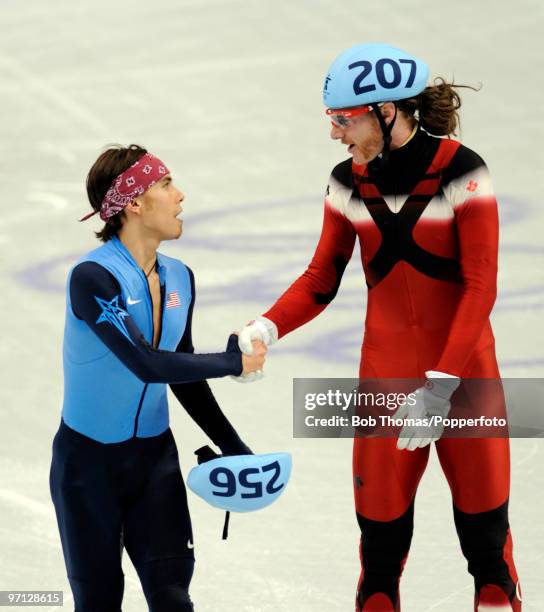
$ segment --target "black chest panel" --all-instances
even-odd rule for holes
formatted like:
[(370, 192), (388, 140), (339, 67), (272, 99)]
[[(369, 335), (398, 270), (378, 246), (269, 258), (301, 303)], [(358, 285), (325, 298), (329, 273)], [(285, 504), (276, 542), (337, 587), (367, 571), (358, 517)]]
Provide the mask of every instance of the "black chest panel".
[[(388, 166), (380, 168), (381, 160), (374, 160), (366, 166), (362, 174), (352, 174), (353, 193), (367, 209), (381, 235), (382, 241), (376, 253), (364, 266), (367, 286), (373, 288), (387, 276), (398, 262), (404, 261), (423, 274), (438, 280), (458, 283), (462, 281), (459, 261), (430, 253), (417, 244), (413, 236), (415, 226), (432, 199), (441, 193), (444, 168), (448, 166), (459, 147), (458, 142), (431, 138), (420, 131), (406, 146), (394, 152)], [(383, 195), (402, 195), (405, 199), (399, 212), (391, 211)]]

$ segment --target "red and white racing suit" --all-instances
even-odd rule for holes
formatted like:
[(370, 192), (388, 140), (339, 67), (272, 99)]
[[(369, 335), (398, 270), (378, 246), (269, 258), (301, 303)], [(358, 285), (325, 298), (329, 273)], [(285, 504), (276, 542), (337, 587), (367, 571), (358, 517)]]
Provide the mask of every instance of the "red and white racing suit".
[[(368, 301), (360, 367), (360, 378), (423, 378), (429, 369), (465, 378), (500, 378), (489, 317), (496, 297), (498, 238), (497, 205), (487, 168), (481, 157), (455, 140), (435, 138), (420, 129), (404, 146), (391, 152), (388, 166), (378, 158), (363, 167), (348, 159), (334, 168), (327, 187), (322, 234), (309, 267), (264, 315), (278, 326), (279, 338), (315, 318), (334, 298), (358, 237), (368, 291)], [(451, 489), (455, 522), (462, 550), (475, 581), (475, 605), (510, 605), (515, 612), (521, 610), (519, 584), (513, 560), (508, 515), (509, 479), (509, 442), (507, 438), (440, 439), (436, 444), (439, 459)], [(356, 610), (400, 611), (399, 582), (412, 537), (414, 501), (417, 487), (428, 461), (430, 446), (411, 451), (397, 450), (395, 438), (354, 438), (353, 459), (356, 513), (361, 530), (361, 576), (357, 591)]]

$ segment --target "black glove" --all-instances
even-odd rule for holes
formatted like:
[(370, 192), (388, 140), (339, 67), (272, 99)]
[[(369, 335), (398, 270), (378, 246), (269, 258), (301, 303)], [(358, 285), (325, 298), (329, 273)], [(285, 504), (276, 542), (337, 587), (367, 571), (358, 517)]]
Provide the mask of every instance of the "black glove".
[(221, 456), (208, 446), (204, 446), (196, 450), (195, 453), (198, 465), (223, 456), (246, 455), (250, 455), (254, 454), (249, 447), (242, 442), (239, 437), (235, 440), (232, 440), (220, 446), (222, 452)]
[(250, 448), (237, 436), (220, 445), (221, 452), (224, 456), (241, 455), (250, 455), (254, 454)]
[(195, 451), (194, 453), (197, 457), (197, 461), (198, 465), (206, 462), (220, 457), (221, 456), (214, 451), (208, 446), (203, 446)]

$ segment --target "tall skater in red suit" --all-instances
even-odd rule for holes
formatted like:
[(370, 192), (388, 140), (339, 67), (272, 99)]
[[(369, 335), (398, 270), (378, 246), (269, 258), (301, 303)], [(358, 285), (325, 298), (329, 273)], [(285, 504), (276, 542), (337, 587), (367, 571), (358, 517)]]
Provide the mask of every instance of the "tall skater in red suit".
[[(250, 354), (253, 338), (270, 344), (319, 315), (334, 298), (358, 237), (368, 292), (368, 301), (360, 367), (360, 378), (427, 378), (427, 382), (417, 393), (416, 405), (407, 407), (405, 415), (417, 417), (448, 413), (450, 398), (464, 378), (500, 378), (489, 317), (496, 295), (498, 236), (497, 205), (487, 168), (480, 156), (449, 137), (456, 131), (460, 98), (453, 85), (437, 78), (429, 87), (427, 64), (399, 49), (376, 43), (347, 48), (333, 63), (325, 79), (323, 97), (332, 126), (330, 137), (346, 145), (351, 156), (333, 169), (325, 195), (323, 230), (310, 265), (266, 313), (249, 323), (240, 334), (240, 349)], [(440, 438), (440, 433), (405, 429), (400, 438), (355, 438), (353, 452), (356, 514), (361, 531), (361, 574), (356, 593), (356, 612), (399, 612), (400, 608), (399, 582), (412, 539), (415, 492), (428, 461), (431, 442), (435, 442), (439, 460), (451, 490), (455, 525), (475, 586), (474, 611), (521, 611), (521, 594), (513, 558), (508, 516), (509, 484), (509, 442), (507, 438)]]

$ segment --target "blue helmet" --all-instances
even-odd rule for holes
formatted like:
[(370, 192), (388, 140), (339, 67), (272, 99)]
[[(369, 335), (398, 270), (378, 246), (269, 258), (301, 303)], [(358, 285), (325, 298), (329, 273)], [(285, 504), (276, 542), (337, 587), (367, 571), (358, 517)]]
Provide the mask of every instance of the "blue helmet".
[(354, 107), (410, 98), (420, 93), (425, 89), (430, 69), (424, 62), (397, 48), (379, 43), (352, 46), (341, 53), (332, 64), (325, 79), (323, 91), (323, 102), (329, 108), (337, 109)]
[(198, 451), (200, 465), (193, 468), (188, 475), (187, 484), (191, 490), (211, 505), (229, 512), (249, 512), (261, 509), (273, 503), (284, 491), (290, 478), (292, 463), (291, 454), (284, 452), (279, 453), (224, 456), (215, 455), (208, 446)]

